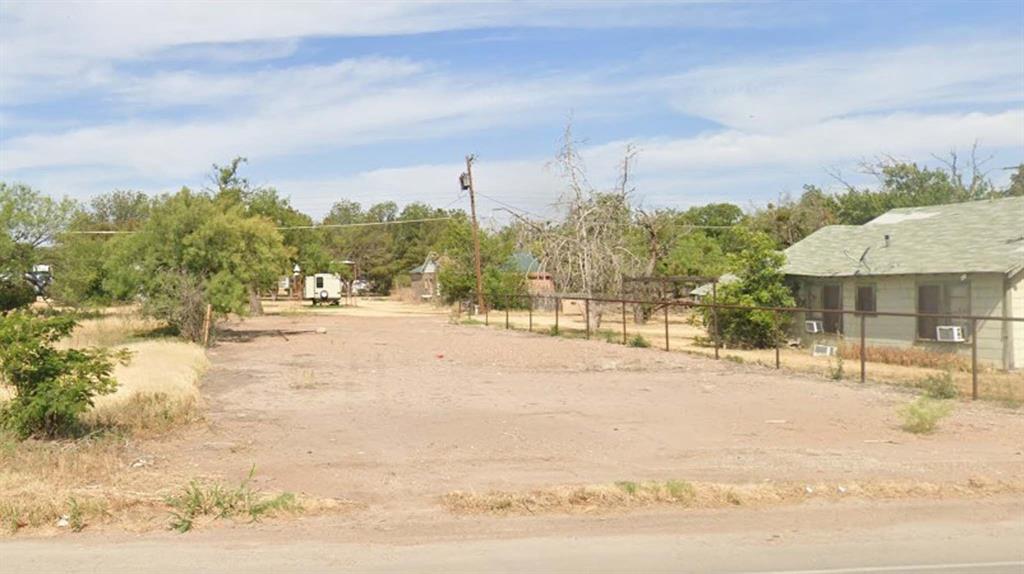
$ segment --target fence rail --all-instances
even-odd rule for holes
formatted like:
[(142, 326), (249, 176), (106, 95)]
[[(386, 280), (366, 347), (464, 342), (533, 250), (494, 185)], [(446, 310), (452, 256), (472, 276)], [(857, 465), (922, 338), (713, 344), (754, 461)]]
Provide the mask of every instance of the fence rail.
[[(979, 326), (987, 322), (1015, 323), (1024, 321), (1024, 317), (985, 316), (965, 314), (946, 314), (797, 307), (754, 306), (717, 303), (717, 294), (713, 289), (711, 302), (674, 299), (648, 300), (633, 298), (563, 294), (527, 294), (506, 296), (494, 301), (485, 296), (483, 313), (485, 324), (490, 324), (489, 315), (492, 308), (503, 308), (505, 328), (511, 328), (510, 311), (514, 308), (528, 311), (528, 331), (534, 331), (534, 316), (538, 300), (554, 308), (554, 330), (559, 331), (562, 313), (562, 303), (566, 301), (582, 302), (585, 338), (592, 338), (592, 305), (621, 306), (623, 345), (628, 342), (627, 305), (650, 309), (652, 321), (656, 311), (663, 308), (664, 334), (664, 351), (671, 349), (669, 314), (671, 309), (686, 310), (703, 309), (710, 310), (710, 324), (707, 331), (714, 345), (714, 358), (719, 360), (722, 343), (719, 320), (719, 311), (756, 311), (773, 313), (775, 326), (774, 343), (775, 368), (781, 368), (781, 345), (786, 338), (782, 326), (786, 323), (782, 318), (785, 314), (824, 317), (829, 315), (845, 317), (851, 315), (858, 319), (860, 382), (867, 380), (867, 365), (868, 319), (890, 317), (914, 319), (927, 318), (970, 323), (969, 341), (948, 343), (955, 352), (961, 349), (960, 344), (969, 344), (971, 348), (970, 370), (972, 399), (979, 399), (978, 333)], [(471, 293), (471, 300), (459, 302), (459, 314), (464, 308), (471, 309), (477, 294)], [(828, 333), (845, 339), (842, 326), (837, 333)], [(1005, 351), (1006, 339), (1000, 338)]]

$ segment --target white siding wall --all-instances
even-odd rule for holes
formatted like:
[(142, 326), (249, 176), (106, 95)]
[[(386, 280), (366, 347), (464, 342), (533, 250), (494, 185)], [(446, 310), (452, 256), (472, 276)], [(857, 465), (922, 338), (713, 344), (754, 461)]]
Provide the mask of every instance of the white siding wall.
[[(876, 290), (876, 304), (878, 312), (917, 312), (917, 288), (919, 284), (934, 281), (960, 281), (959, 275), (878, 276), (862, 278), (808, 279), (800, 283), (801, 295), (805, 298), (808, 293), (819, 292), (819, 298), (801, 301), (804, 305), (821, 308), (820, 285), (839, 283), (842, 287), (843, 309), (855, 310), (856, 287), (860, 285), (874, 285)], [(909, 317), (873, 316), (865, 318), (867, 346), (909, 347), (915, 346), (960, 354), (969, 357), (971, 353), (971, 345), (917, 340), (917, 319)], [(971, 299), (971, 315), (1002, 317), (1005, 294), (1003, 274), (976, 274), (969, 276)], [(978, 361), (1002, 368), (1004, 361), (1004, 338), (1010, 331), (1005, 331), (1001, 321), (989, 320), (978, 323)], [(858, 343), (860, 336), (860, 318), (848, 313), (844, 317), (843, 330), (847, 343)], [(1015, 307), (1022, 310), (1014, 315), (1024, 315), (1024, 279), (1017, 282), (1018, 289), (1014, 293)], [(1018, 334), (1015, 353), (1017, 365), (1020, 366), (1024, 343), (1024, 322), (1016, 327)], [(817, 337), (823, 339), (835, 337)]]

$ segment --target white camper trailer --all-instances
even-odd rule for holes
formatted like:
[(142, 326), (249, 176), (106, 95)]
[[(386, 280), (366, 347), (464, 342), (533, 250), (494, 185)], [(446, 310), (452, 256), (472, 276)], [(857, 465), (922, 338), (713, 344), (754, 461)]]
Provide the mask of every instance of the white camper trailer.
[(306, 276), (304, 284), (304, 299), (311, 300), (314, 305), (321, 304), (332, 304), (339, 305), (343, 295), (343, 285), (339, 275), (327, 273), (319, 273), (311, 276)]

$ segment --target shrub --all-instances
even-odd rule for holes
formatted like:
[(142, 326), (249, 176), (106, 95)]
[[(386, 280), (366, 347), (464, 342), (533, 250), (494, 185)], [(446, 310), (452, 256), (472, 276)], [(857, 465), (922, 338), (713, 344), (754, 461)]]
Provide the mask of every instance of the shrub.
[[(738, 281), (720, 285), (717, 292), (717, 303), (749, 307), (792, 307), (795, 303), (791, 290), (785, 283), (781, 269), (786, 257), (775, 248), (770, 237), (758, 232), (737, 231), (738, 239), (746, 248), (731, 256), (730, 264), (736, 271)], [(785, 330), (790, 319), (788, 315), (764, 310), (730, 309), (718, 308), (717, 313), (717, 332), (726, 345), (741, 348), (771, 348)], [(704, 307), (702, 311), (705, 325), (714, 330), (716, 321), (711, 307)]]
[(643, 348), (648, 348), (652, 345), (642, 334), (637, 334), (628, 340), (628, 344), (630, 347)]
[(933, 432), (936, 428), (939, 421), (952, 413), (953, 404), (927, 397), (920, 397), (914, 401), (900, 408), (898, 413), (902, 420), (902, 430), (917, 434), (925, 434)]
[(927, 376), (917, 385), (924, 390), (926, 396), (935, 399), (954, 399), (958, 397), (959, 391), (954, 380), (951, 372), (947, 371), (941, 374), (935, 374)]
[(12, 386), (15, 396), (0, 409), (0, 423), (20, 437), (39, 436), (49, 438), (73, 434), (80, 429), (79, 416), (92, 406), (95, 395), (112, 393), (116, 387), (116, 382), (111, 375), (116, 360), (127, 361), (127, 354), (97, 348), (58, 350), (53, 346), (56, 342), (70, 333), (76, 324), (75, 317), (68, 315), (44, 317), (25, 311), (14, 311), (0, 318), (0, 383)]

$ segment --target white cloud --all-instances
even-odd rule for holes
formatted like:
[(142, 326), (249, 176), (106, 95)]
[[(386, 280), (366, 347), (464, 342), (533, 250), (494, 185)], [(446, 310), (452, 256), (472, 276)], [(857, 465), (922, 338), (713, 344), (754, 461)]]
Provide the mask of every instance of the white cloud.
[[(733, 131), (703, 134), (687, 138), (667, 138), (633, 141), (641, 150), (634, 173), (638, 201), (657, 207), (682, 207), (713, 201), (734, 201), (746, 206), (785, 191), (797, 191), (801, 183), (813, 183), (826, 177), (825, 168), (832, 166), (854, 167), (857, 160), (883, 153), (912, 159), (929, 160), (931, 154), (944, 154), (952, 148), (967, 149), (977, 140), (987, 149), (1024, 148), (1024, 110), (993, 114), (925, 115), (905, 114), (831, 121), (770, 136)], [(281, 191), (292, 196), (295, 205), (314, 214), (323, 214), (337, 199), (348, 198), (365, 203), (393, 200), (401, 204), (419, 200), (442, 207), (457, 197), (456, 177), (464, 168), (459, 163), (373, 170), (340, 178), (274, 182)], [(473, 169), (480, 192), (524, 210), (547, 216), (565, 187), (544, 157), (531, 160), (481, 162)], [(580, 150), (595, 188), (608, 189), (614, 184), (626, 142), (621, 140)], [(502, 206), (485, 197), (481, 199), (482, 215)]]
[(754, 15), (749, 8), (734, 6), (666, 5), (661, 3), (598, 2), (544, 3), (500, 2), (458, 3), (442, 1), (334, 2), (307, 2), (299, 6), (287, 1), (235, 2), (177, 2), (152, 0), (145, 2), (37, 2), (10, 0), (0, 4), (0, 64), (5, 76), (0, 88), (0, 101), (9, 104), (64, 95), (106, 83), (112, 66), (119, 62), (164, 57), (207, 57), (210, 43), (228, 47), (216, 50), (219, 60), (259, 59), (290, 54), (296, 38), (401, 35), (476, 28), (521, 26), (614, 27), (636, 26), (721, 27), (760, 26), (777, 19), (763, 14)]
[(587, 102), (604, 91), (575, 78), (535, 78), (527, 80), (483, 80), (437, 73), (402, 60), (367, 59), (342, 61), (328, 66), (304, 67), (217, 78), (188, 72), (154, 77), (127, 85), (120, 96), (140, 104), (159, 105), (208, 102), (218, 111), (185, 121), (132, 121), (98, 125), (52, 134), (33, 134), (5, 140), (0, 158), (0, 172), (75, 166), (107, 166), (141, 175), (156, 174), (186, 178), (207, 170), (210, 160), (242, 154), (256, 160), (330, 148), (344, 149), (381, 141), (444, 136), (490, 126), (516, 124), (528, 116), (532, 122), (546, 114), (562, 114), (566, 101)]
[(905, 47), (818, 55), (694, 69), (667, 81), (674, 105), (682, 112), (708, 118), (730, 127), (760, 132), (792, 128), (813, 122), (857, 114), (953, 104), (1022, 101), (1021, 85), (1024, 80), (1024, 47), (1019, 40), (1007, 41), (996, 40), (976, 41), (965, 40), (955, 43), (916, 45)]

